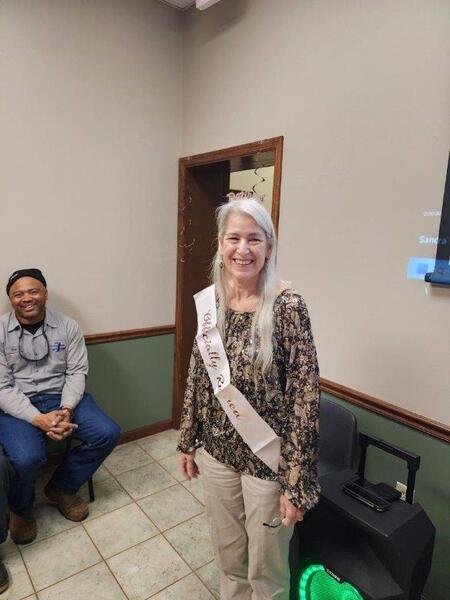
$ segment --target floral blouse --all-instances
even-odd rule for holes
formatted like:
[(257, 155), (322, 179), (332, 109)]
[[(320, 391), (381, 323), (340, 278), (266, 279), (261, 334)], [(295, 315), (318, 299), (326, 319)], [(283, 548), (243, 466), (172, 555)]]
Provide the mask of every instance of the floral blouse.
[(191, 357), (184, 400), (178, 448), (182, 452), (189, 452), (201, 446), (217, 460), (243, 474), (247, 474), (262, 479), (279, 481), (282, 493), (298, 508), (310, 509), (318, 502), (320, 490), (317, 476), (319, 398), (319, 373), (315, 348), (307, 308), (301, 296), (291, 290), (285, 290), (279, 294), (274, 303), (274, 340), (272, 365), (268, 374), (255, 373), (251, 358), (251, 335), (252, 313), (227, 310), (226, 319), (226, 339), (224, 343), (231, 370), (231, 383), (240, 390), (253, 407), (281, 439), (281, 452), (279, 473), (275, 473), (253, 453), (234, 428), (215, 396), (199, 350), (195, 341)]

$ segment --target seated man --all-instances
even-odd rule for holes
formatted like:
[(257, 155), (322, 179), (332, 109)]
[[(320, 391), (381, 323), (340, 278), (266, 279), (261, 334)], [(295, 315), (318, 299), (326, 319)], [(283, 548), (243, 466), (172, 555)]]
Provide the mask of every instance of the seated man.
[(81, 329), (73, 319), (46, 308), (47, 284), (41, 271), (37, 269), (16, 270), (10, 277), (6, 288), (13, 310), (0, 318), (0, 441), (13, 469), (9, 492), (10, 532), (12, 539), (21, 545), (35, 540), (37, 529), (32, 513), (35, 483), (39, 470), (46, 461), (46, 439), (63, 440), (73, 434), (83, 443), (70, 450), (44, 490), (47, 497), (68, 520), (81, 521), (88, 516), (88, 506), (76, 492), (89, 479), (118, 442), (121, 431), (114, 421), (96, 405), (91, 395), (85, 392), (85, 382), (88, 371), (87, 351)]

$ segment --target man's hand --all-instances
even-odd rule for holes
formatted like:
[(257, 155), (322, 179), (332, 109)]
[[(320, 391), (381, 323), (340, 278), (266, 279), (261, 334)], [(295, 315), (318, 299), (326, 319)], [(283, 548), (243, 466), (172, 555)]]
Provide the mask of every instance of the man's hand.
[(196, 479), (200, 473), (198, 466), (195, 461), (195, 451), (188, 453), (181, 453), (178, 458), (179, 465), (181, 473), (184, 477), (188, 480)]
[(49, 431), (45, 434), (51, 439), (58, 441), (64, 440), (70, 436), (73, 433), (74, 429), (78, 428), (78, 425), (65, 420), (61, 420), (60, 422)]
[(69, 408), (65, 407), (61, 407), (58, 411), (62, 416), (60, 421), (71, 422), (72, 418), (72, 412)]
[(49, 438), (58, 441), (64, 440), (72, 434), (73, 430), (79, 427), (75, 424), (70, 422), (70, 413), (65, 410), (55, 410), (48, 413), (41, 413), (33, 420), (32, 424), (46, 433)]
[(282, 524), (287, 527), (294, 525), (298, 521), (302, 521), (305, 513), (305, 511), (297, 508), (286, 496), (282, 495), (280, 497), (280, 516), (282, 520)]
[(54, 421), (55, 425), (47, 434), (48, 438), (55, 440), (60, 441), (65, 439), (71, 435), (74, 429), (75, 429), (79, 426), (71, 422), (72, 411), (65, 407), (61, 407), (60, 409), (54, 412), (59, 413), (59, 422)]
[(32, 423), (34, 426), (40, 429), (45, 432), (49, 432), (54, 427), (61, 421), (64, 415), (61, 410), (55, 410), (48, 413), (41, 413), (35, 417)]

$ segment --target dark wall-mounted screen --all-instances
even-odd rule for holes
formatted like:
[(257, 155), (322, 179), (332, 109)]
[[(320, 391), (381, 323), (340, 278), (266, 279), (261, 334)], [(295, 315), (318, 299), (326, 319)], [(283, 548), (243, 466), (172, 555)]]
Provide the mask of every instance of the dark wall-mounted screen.
[(425, 281), (436, 284), (443, 285), (450, 285), (450, 155), (449, 157), (445, 186), (443, 204), (438, 238), (436, 241), (436, 258), (433, 271), (425, 273)]

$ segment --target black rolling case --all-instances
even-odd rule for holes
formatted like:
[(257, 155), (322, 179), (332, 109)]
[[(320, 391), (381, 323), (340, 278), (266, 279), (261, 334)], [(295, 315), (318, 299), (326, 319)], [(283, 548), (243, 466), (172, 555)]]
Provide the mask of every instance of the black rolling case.
[(348, 470), (329, 473), (321, 478), (322, 494), (318, 507), (307, 513), (303, 522), (297, 525), (291, 543), (291, 600), (419, 600), (430, 569), (435, 532), (434, 526), (420, 505), (398, 500), (392, 502), (387, 511), (380, 512), (344, 492), (343, 488), (348, 481), (356, 481), (364, 487), (364, 470), (366, 449), (370, 443), (408, 461), (409, 472), (407, 498), (412, 501), (415, 472), (419, 465), (420, 458), (375, 438), (361, 434), (363, 448), (361, 461), (358, 473)]

